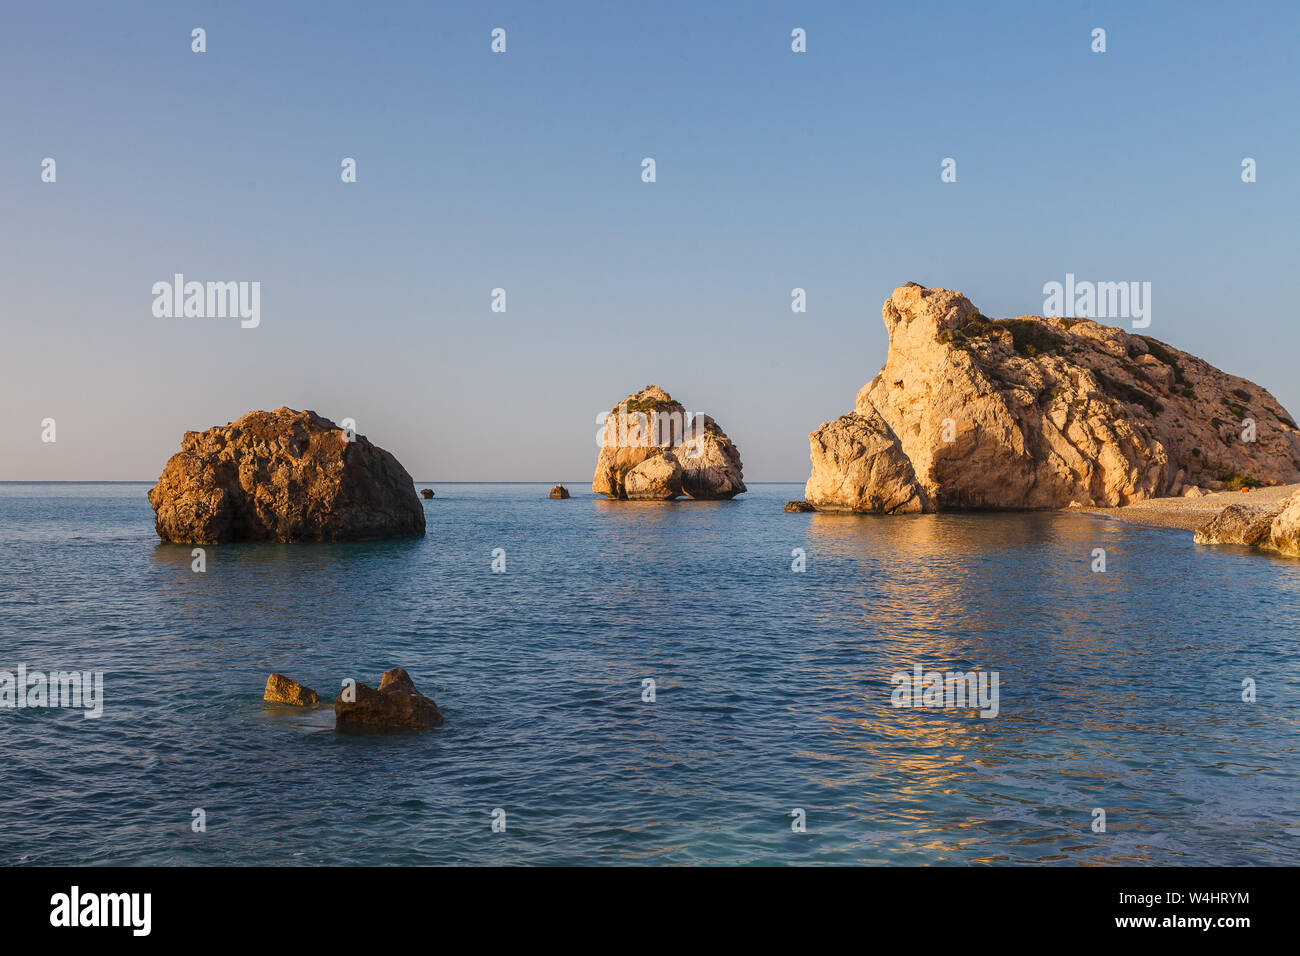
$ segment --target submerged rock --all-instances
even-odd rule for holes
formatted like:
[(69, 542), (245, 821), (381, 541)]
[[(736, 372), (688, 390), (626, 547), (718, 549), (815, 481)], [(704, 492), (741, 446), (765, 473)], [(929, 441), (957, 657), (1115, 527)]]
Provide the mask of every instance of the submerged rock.
[[(1085, 506), (1118, 506), (1195, 487), (1213, 489), (1243, 478), (1270, 485), (1300, 479), (1300, 428), (1267, 390), (1154, 339), (1084, 319), (1028, 316), (999, 320), (986, 319), (961, 293), (911, 284), (896, 289), (881, 310), (891, 341), (884, 369), (859, 391), (853, 413), (821, 427), (810, 436), (813, 468), (805, 497), (816, 505), (858, 511), (1061, 508), (1076, 500)], [(1246, 420), (1253, 422), (1255, 441), (1242, 441)]]
[(593, 491), (613, 499), (667, 500), (684, 495), (703, 500), (728, 499), (747, 490), (743, 480), (743, 467), (738, 450), (716, 422), (706, 415), (692, 414), (659, 387), (651, 385), (619, 402), (605, 418), (605, 428), (592, 486)]
[(426, 489), (421, 489), (420, 493), (423, 499), (427, 500), (435, 498), (435, 493), (433, 489), (425, 488)]
[(420, 693), (405, 670), (401, 668), (395, 668), (383, 673), (378, 691), (360, 683), (354, 684), (355, 700), (345, 701), (349, 688), (342, 690), (335, 702), (336, 730), (369, 730), (389, 728), (412, 729), (424, 729), (440, 725), (444, 719), (435, 702)]
[(409, 474), (393, 456), (357, 434), (351, 442), (337, 425), (313, 412), (281, 408), (273, 412), (253, 411), (230, 424), (183, 435), (182, 450), (168, 461), (156, 486), (148, 492), (159, 537), (167, 541), (209, 545), (233, 541), (345, 541), (425, 534), (425, 518)]
[(556, 484), (550, 491), (549, 497), (556, 500), (567, 499), (571, 497), (567, 488), (560, 484)]
[(312, 706), (320, 704), (320, 699), (314, 690), (298, 683), (278, 673), (273, 673), (268, 678), (264, 693), (264, 701), (287, 704), (297, 706)]
[(806, 501), (790, 501), (785, 504), (783, 511), (790, 513), (805, 513), (816, 511), (815, 507)]

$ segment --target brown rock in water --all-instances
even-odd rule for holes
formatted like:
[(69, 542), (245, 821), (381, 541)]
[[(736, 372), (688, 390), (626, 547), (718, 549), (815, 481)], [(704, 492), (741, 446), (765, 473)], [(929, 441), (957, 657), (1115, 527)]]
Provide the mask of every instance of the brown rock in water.
[(282, 542), (363, 540), (425, 534), (425, 518), (409, 474), (394, 457), (358, 434), (350, 443), (337, 425), (313, 412), (281, 408), (273, 412), (253, 411), (230, 424), (183, 435), (182, 450), (168, 461), (156, 486), (148, 492), (158, 535), (164, 540), (202, 545), (235, 541), (273, 541)]
[(433, 489), (425, 488), (426, 489), (421, 489), (420, 493), (423, 499), (427, 500), (435, 498), (435, 493)]
[(435, 702), (420, 693), (405, 670), (401, 668), (395, 668), (383, 673), (378, 691), (358, 682), (354, 687), (355, 701), (344, 701), (347, 689), (342, 690), (334, 703), (337, 731), (390, 729), (424, 729), (440, 725), (444, 719)]
[[(696, 499), (728, 499), (747, 490), (743, 480), (743, 467), (738, 450), (714, 420), (705, 415), (688, 413), (682, 405), (657, 386), (652, 385), (622, 400), (606, 417), (602, 446), (593, 480), (593, 491), (613, 499), (667, 500), (685, 494)], [(636, 494), (629, 493), (628, 476), (640, 469), (631, 482)], [(670, 459), (640, 467), (656, 457)]]
[(815, 507), (806, 501), (791, 501), (786, 503), (783, 510), (789, 513), (803, 513), (812, 512), (816, 511)]
[[(854, 415), (873, 423), (831, 422), (812, 434), (813, 466), (806, 497), (821, 510), (818, 495), (849, 510), (891, 510), (908, 487), (900, 453), (934, 509), (1057, 509), (1077, 500), (1083, 506), (1117, 506), (1152, 497), (1177, 494), (1185, 487), (1218, 488), (1237, 475), (1271, 485), (1300, 479), (1300, 429), (1267, 390), (1150, 337), (1084, 319), (1028, 317), (988, 320), (961, 293), (911, 284), (896, 289), (881, 310), (891, 340), (885, 368), (858, 393)], [(1256, 442), (1240, 440), (1246, 417), (1256, 422)], [(893, 441), (874, 424), (877, 414), (892, 433)], [(883, 457), (880, 468), (864, 459)]]
[(549, 496), (552, 499), (570, 499), (570, 492), (561, 484), (556, 484), (551, 490)]
[(278, 673), (273, 673), (268, 678), (264, 694), (264, 701), (287, 704), (297, 706), (311, 706), (320, 704), (320, 700), (315, 691), (288, 678)]

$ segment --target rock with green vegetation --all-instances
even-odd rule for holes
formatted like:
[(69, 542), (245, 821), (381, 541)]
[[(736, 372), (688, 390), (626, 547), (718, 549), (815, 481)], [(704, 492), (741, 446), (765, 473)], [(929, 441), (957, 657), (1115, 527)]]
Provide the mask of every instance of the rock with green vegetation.
[(593, 480), (593, 491), (616, 500), (670, 500), (683, 494), (695, 499), (729, 499), (746, 491), (740, 453), (719, 425), (707, 415), (690, 413), (659, 386), (651, 385), (619, 402), (606, 416), (602, 444)]
[(815, 496), (833, 488), (838, 500), (860, 504), (847, 510), (893, 510), (894, 496), (877, 494), (880, 474), (907, 487), (899, 456), (910, 465), (929, 505), (939, 510), (1061, 508), (1075, 501), (1084, 506), (1117, 506), (1152, 497), (1181, 494), (1184, 489), (1279, 484), (1300, 480), (1300, 430), (1285, 409), (1263, 388), (1156, 339), (1086, 319), (1030, 316), (990, 320), (959, 292), (910, 284), (896, 289), (881, 309), (891, 343), (883, 370), (858, 392), (852, 426), (879, 416), (896, 440), (864, 444), (861, 456), (881, 456), (880, 468), (862, 457), (826, 455), (828, 422), (810, 436), (813, 468), (806, 497), (822, 510)]

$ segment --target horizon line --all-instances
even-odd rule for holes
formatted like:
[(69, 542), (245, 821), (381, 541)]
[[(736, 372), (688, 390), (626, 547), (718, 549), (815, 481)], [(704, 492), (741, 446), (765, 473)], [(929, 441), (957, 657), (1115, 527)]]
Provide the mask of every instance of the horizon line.
[[(17, 484), (157, 484), (158, 479), (125, 479), (107, 480), (85, 479), (0, 479), (0, 485)], [(550, 480), (437, 480), (425, 481), (412, 479), (414, 485), (443, 484), (448, 485), (465, 484), (565, 484), (564, 480), (557, 482)], [(746, 485), (779, 484), (797, 484), (806, 483), (806, 478), (786, 481), (747, 481)], [(570, 482), (575, 485), (586, 484), (585, 480), (581, 482)]]

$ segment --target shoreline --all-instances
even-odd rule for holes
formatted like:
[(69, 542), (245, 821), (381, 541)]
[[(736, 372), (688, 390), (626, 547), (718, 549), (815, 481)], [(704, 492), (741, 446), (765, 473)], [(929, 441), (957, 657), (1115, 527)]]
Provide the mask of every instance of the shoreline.
[(1249, 493), (1223, 491), (1210, 493), (1198, 498), (1169, 497), (1148, 499), (1117, 507), (1084, 507), (1061, 509), (1068, 512), (1100, 515), (1131, 523), (1149, 526), (1194, 531), (1229, 505), (1243, 505), (1263, 510), (1279, 505), (1286, 498), (1300, 491), (1300, 483), (1252, 489)]

